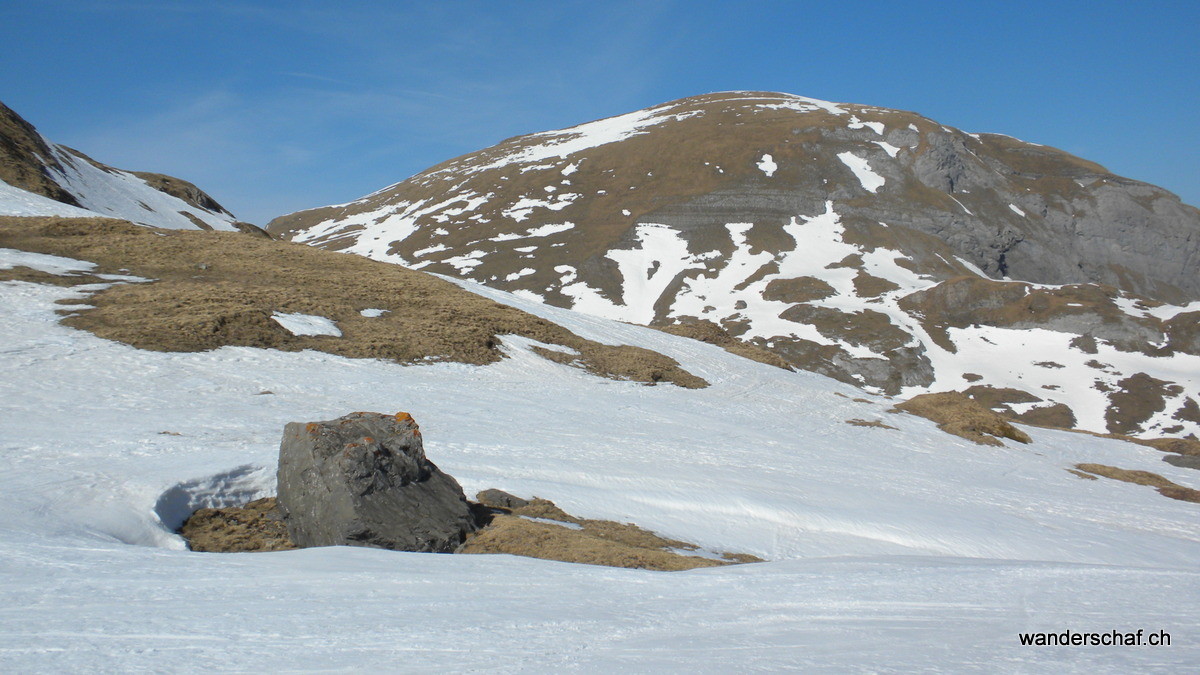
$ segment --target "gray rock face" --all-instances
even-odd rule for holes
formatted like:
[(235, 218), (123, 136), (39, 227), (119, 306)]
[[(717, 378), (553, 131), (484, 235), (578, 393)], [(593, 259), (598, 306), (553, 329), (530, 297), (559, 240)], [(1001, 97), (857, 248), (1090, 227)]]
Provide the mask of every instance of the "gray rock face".
[(410, 415), (355, 412), (332, 421), (286, 424), (281, 445), (278, 475), (278, 501), (293, 542), (300, 547), (340, 545), (364, 546), (407, 551), (452, 552), (476, 526), (460, 485), (426, 458), (419, 429)]

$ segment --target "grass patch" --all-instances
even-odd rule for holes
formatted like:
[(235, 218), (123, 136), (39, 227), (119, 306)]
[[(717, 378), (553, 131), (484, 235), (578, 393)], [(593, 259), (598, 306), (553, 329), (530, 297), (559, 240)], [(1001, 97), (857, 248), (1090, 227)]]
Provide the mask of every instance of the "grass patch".
[(297, 548), (291, 541), (274, 496), (253, 501), (241, 507), (213, 508), (203, 508), (194, 512), (182, 526), (180, 532), (194, 552), (255, 552), (288, 550)]
[(762, 562), (759, 558), (746, 554), (721, 554), (721, 560), (684, 554), (678, 551), (698, 551), (696, 545), (661, 537), (636, 525), (605, 520), (582, 519), (567, 514), (549, 500), (535, 498), (524, 505), (510, 509), (494, 508), (491, 522), (469, 537), (456, 553), (477, 554), (507, 554), (576, 563), (667, 571), (675, 571), (750, 562)]
[[(355, 256), (233, 232), (158, 230), (109, 219), (0, 218), (0, 246), (96, 262), (98, 272), (123, 272), (155, 280), (148, 283), (114, 285), (89, 297), (88, 302), (95, 307), (63, 320), (65, 324), (142, 349), (177, 352), (203, 351), (230, 345), (294, 351), (312, 349), (354, 358), (377, 358), (403, 363), (450, 361), (482, 365), (500, 360), (499, 337), (512, 334), (574, 349), (580, 355), (570, 363), (604, 377), (650, 383), (667, 382), (690, 388), (707, 387), (707, 382), (683, 370), (674, 359), (640, 347), (606, 345), (587, 340), (554, 323), (476, 295), (427, 274)], [(295, 336), (271, 319), (274, 312), (320, 315), (336, 322), (344, 337)], [(368, 308), (388, 310), (382, 317), (364, 317), (359, 313)]]
[[(749, 554), (725, 553), (718, 559), (685, 554), (699, 549), (695, 545), (662, 537), (629, 523), (577, 518), (563, 511), (548, 499), (523, 500), (491, 489), (476, 497), (483, 503), (472, 503), (472, 510), (480, 526), (455, 553), (470, 554), (507, 554), (566, 562), (663, 571), (673, 571), (763, 561)], [(181, 527), (180, 532), (194, 552), (263, 552), (295, 549), (273, 496), (238, 507), (198, 509)], [(488, 492), (498, 494), (513, 500), (501, 502), (489, 498)], [(514, 508), (500, 507), (498, 503), (510, 503)]]
[(1173, 499), (1195, 503), (1200, 503), (1200, 491), (1179, 485), (1157, 474), (1146, 471), (1123, 469), (1107, 465), (1088, 463), (1075, 464), (1077, 470), (1112, 479), (1135, 484), (1154, 487), (1162, 495)]
[(958, 392), (945, 392), (919, 395), (905, 402), (896, 405), (894, 409), (923, 417), (937, 423), (939, 429), (983, 445), (1002, 446), (1001, 437), (1024, 443), (1031, 443), (1031, 438), (1024, 432), (1016, 428), (1003, 417)]
[(735, 355), (790, 371), (794, 369), (783, 358), (767, 349), (751, 343), (740, 340), (718, 325), (708, 320), (696, 319), (683, 319), (674, 324), (662, 326), (652, 326), (664, 332), (697, 340), (715, 345)]
[(879, 428), (897, 430), (897, 428), (889, 425), (879, 420), (870, 420), (870, 421), (858, 418), (845, 420), (845, 422), (854, 426)]

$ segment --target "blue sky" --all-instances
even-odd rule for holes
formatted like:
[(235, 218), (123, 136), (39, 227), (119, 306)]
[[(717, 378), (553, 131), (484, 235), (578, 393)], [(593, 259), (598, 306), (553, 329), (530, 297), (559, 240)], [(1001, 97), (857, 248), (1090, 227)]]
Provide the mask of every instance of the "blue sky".
[(1164, 186), (1194, 205), (1200, 197), (1200, 2), (687, 2), (679, 1), (427, 2), (212, 2), (41, 0), (0, 4), (0, 98), (51, 138), (121, 168), (165, 172), (194, 181), (245, 220), (261, 224), (286, 212), (354, 199), (442, 161), (520, 134), (567, 126), (695, 94), (736, 89), (781, 91), (832, 100), (912, 110), (963, 130), (999, 132), (1054, 146), (1103, 164), (1116, 173)]

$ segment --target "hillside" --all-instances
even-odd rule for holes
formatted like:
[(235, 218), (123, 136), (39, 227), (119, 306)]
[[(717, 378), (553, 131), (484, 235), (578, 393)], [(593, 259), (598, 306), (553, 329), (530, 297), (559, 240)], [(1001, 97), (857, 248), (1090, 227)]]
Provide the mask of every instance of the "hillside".
[[(0, 229), (3, 358), (0, 362), (0, 588), (9, 610), (0, 621), (0, 665), (6, 671), (342, 669), (667, 670), (966, 670), (1157, 669), (1196, 661), (1198, 629), (1196, 504), (1086, 471), (1146, 472), (1187, 490), (1197, 487), (1195, 469), (1170, 460), (1188, 457), (1116, 440), (1025, 426), (1030, 442), (983, 446), (945, 433), (923, 418), (889, 411), (895, 402), (815, 374), (789, 372), (664, 332), (557, 308), (464, 280), (453, 285), (381, 263), (237, 234), (168, 232), (106, 221), (19, 220)], [(210, 554), (187, 551), (175, 528), (197, 507), (238, 504), (273, 493), (280, 432), (286, 422), (317, 420), (356, 410), (409, 410), (420, 422), (429, 456), (472, 493), (487, 486), (550, 499), (580, 517), (628, 521), (711, 550), (746, 550), (767, 563), (671, 573), (614, 569), (493, 555), (450, 556), (340, 547), (270, 553)], [(220, 307), (188, 305), (189, 288), (224, 288), (226, 301), (332, 321), (343, 337), (281, 333), (258, 347), (236, 341), (147, 348), (123, 299), (134, 296), (160, 339), (192, 332), (162, 327)], [(494, 357), (478, 331), (479, 365), (421, 358), (407, 363), (328, 347), (339, 342), (364, 344), (374, 308), (402, 314), (386, 331), (404, 345), (432, 328), (405, 329), (426, 300), (495, 319)], [(661, 354), (710, 386), (694, 389), (610, 379), (546, 357), (546, 350), (594, 343)], [(1067, 630), (1168, 632), (1172, 647), (1033, 648), (1020, 646), (1018, 632)], [(245, 244), (245, 259), (220, 257)], [(256, 261), (264, 267), (260, 280), (245, 265)], [(345, 306), (330, 298), (342, 286)]]
[(1200, 275), (1200, 212), (1163, 189), (1111, 174), (1104, 167), (1055, 149), (998, 135), (965, 133), (912, 113), (773, 93), (733, 92), (694, 97), (575, 127), (524, 136), (454, 159), (351, 203), (282, 216), (268, 226), (279, 237), (482, 283), (548, 304), (687, 334), (718, 333), (773, 353), (787, 364), (833, 377), (872, 392), (908, 396), (931, 391), (962, 391), (1016, 419), (1055, 426), (1151, 436), (1200, 434)]
[(0, 102), (0, 216), (113, 217), (143, 225), (174, 229), (233, 230), (258, 228), (240, 222), (215, 200), (190, 182), (158, 173), (123, 171), (97, 161), (78, 151), (46, 140), (34, 126)]

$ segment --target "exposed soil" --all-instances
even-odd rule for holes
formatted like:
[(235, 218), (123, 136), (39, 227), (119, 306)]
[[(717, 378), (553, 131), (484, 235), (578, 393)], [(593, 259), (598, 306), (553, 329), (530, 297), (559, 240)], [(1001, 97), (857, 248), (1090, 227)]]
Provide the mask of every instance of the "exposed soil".
[[(577, 350), (580, 356), (571, 363), (605, 377), (650, 383), (667, 382), (691, 388), (707, 386), (705, 381), (683, 370), (672, 358), (638, 347), (605, 345), (578, 337), (561, 326), (473, 294), (431, 276), (397, 266), (315, 248), (231, 232), (159, 230), (108, 219), (0, 218), (0, 246), (69, 257), (98, 263), (98, 272), (122, 272), (155, 280), (151, 283), (117, 284), (88, 298), (94, 309), (81, 310), (63, 323), (139, 348), (160, 351), (202, 351), (232, 345), (293, 351), (311, 349), (355, 358), (378, 358), (404, 363), (440, 361), (486, 364), (501, 359), (499, 336), (515, 334)], [(274, 312), (320, 315), (336, 322), (344, 337), (295, 336), (271, 318)], [(359, 311), (370, 308), (387, 310), (381, 317), (363, 317)]]
[(999, 438), (1006, 438), (1023, 443), (1031, 443), (1031, 438), (1024, 432), (1016, 428), (1000, 415), (958, 392), (944, 392), (919, 395), (894, 407), (898, 410), (924, 417), (938, 424), (939, 429), (983, 445), (1003, 446)]

